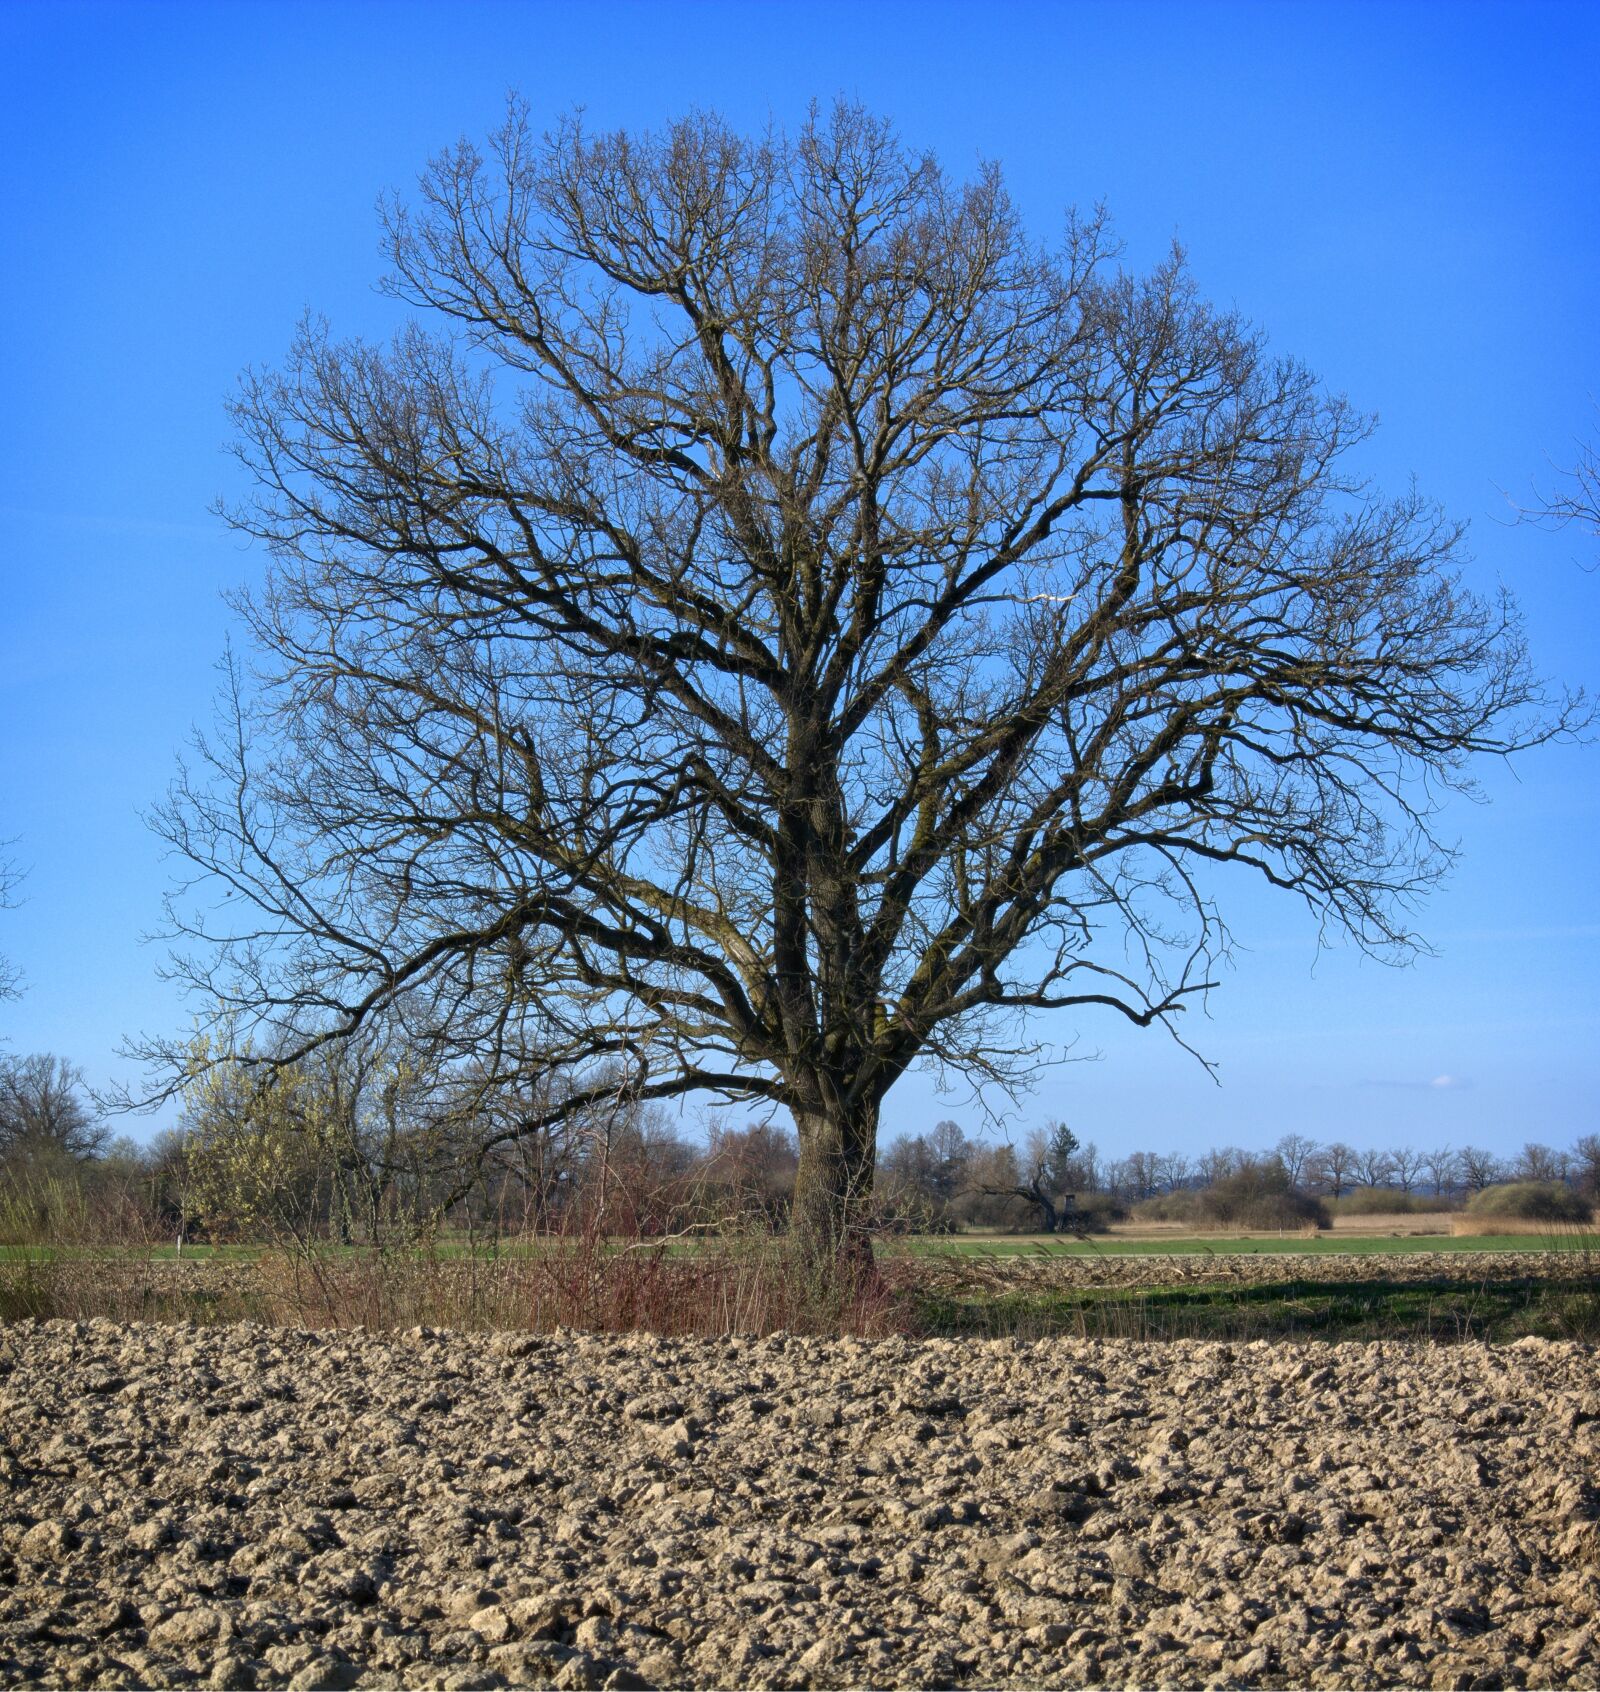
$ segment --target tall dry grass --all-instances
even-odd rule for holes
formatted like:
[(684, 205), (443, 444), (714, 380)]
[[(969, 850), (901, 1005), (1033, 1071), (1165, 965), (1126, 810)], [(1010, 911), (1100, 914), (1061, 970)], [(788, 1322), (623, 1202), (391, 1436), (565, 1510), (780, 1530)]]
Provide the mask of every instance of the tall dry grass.
[(1566, 1224), (1549, 1220), (1481, 1213), (1455, 1213), (1450, 1218), (1450, 1234), (1457, 1237), (1472, 1237), (1488, 1235), (1529, 1236), (1543, 1238), (1574, 1238), (1593, 1231), (1593, 1224), (1574, 1223)]
[(462, 1329), (637, 1331), (691, 1338), (782, 1331), (878, 1335), (905, 1330), (909, 1305), (894, 1264), (875, 1274), (824, 1278), (806, 1275), (781, 1236), (768, 1233), (695, 1240), (628, 1239), (587, 1231), (390, 1250), (269, 1249), (250, 1256), (173, 1258), (147, 1250), (32, 1249), (0, 1257), (0, 1319), (255, 1321), (296, 1327), (393, 1329), (421, 1325)]
[(311, 1327), (636, 1330), (690, 1337), (777, 1331), (884, 1333), (900, 1326), (906, 1302), (880, 1274), (809, 1274), (767, 1214), (731, 1201), (719, 1221), (689, 1227), (675, 1219), (712, 1210), (708, 1194), (674, 1195), (608, 1171), (593, 1196), (556, 1226), (524, 1209), (468, 1214), (465, 1233), (419, 1227), (413, 1217), (386, 1218), (370, 1244), (337, 1243), (292, 1205), (258, 1205), (251, 1235), (221, 1251), (174, 1249), (171, 1227), (135, 1194), (94, 1188), (68, 1171), (47, 1172), (0, 1169), (0, 1318), (253, 1321)]

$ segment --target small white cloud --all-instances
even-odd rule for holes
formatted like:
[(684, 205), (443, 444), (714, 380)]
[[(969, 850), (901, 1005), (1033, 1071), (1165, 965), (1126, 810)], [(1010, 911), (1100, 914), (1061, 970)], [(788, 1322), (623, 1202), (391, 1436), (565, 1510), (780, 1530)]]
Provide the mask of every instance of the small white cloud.
[(1440, 1074), (1429, 1080), (1408, 1080), (1388, 1078), (1366, 1078), (1359, 1085), (1370, 1087), (1415, 1090), (1467, 1090), (1473, 1085), (1469, 1079), (1449, 1074)]

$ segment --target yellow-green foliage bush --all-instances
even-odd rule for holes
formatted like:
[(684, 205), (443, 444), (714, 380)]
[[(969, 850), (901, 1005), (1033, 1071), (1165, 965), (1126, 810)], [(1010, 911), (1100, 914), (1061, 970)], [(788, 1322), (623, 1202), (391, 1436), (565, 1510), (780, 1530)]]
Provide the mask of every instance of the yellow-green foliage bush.
[(1373, 1187), (1358, 1187), (1333, 1200), (1333, 1207), (1337, 1214), (1362, 1215), (1398, 1215), (1440, 1213), (1454, 1210), (1458, 1207), (1446, 1197), (1403, 1192), (1393, 1188)]
[(1313, 1228), (1324, 1229), (1332, 1225), (1329, 1212), (1321, 1200), (1293, 1186), (1281, 1162), (1270, 1160), (1248, 1163), (1231, 1174), (1198, 1191), (1178, 1191), (1141, 1203), (1134, 1212), (1141, 1220), (1181, 1222), (1200, 1227), (1209, 1226), (1268, 1230)]
[(1589, 1200), (1569, 1187), (1557, 1182), (1519, 1181), (1487, 1187), (1471, 1196), (1466, 1207), (1469, 1214), (1485, 1217), (1572, 1224), (1587, 1224), (1593, 1220), (1593, 1208)]
[(338, 1095), (315, 1072), (293, 1065), (271, 1068), (232, 1061), (214, 1062), (204, 1045), (197, 1046), (192, 1074), (184, 1090), (185, 1203), (190, 1214), (212, 1234), (305, 1244), (324, 1227), (340, 1198), (342, 1177), (360, 1162), (352, 1122)]
[(1133, 1214), (1138, 1221), (1152, 1222), (1185, 1223), (1193, 1222), (1196, 1216), (1198, 1193), (1188, 1190), (1176, 1190), (1141, 1201), (1135, 1206)]

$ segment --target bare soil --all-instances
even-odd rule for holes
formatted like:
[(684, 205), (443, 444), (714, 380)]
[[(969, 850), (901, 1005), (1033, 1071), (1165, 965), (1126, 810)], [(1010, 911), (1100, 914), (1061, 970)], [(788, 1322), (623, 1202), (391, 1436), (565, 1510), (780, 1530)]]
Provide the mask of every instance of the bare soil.
[(1530, 1340), (1509, 1348), (804, 1340), (673, 1342), (642, 1336), (321, 1333), (263, 1328), (20, 1322), (0, 1328), (0, 1684), (20, 1685), (399, 1686), (1283, 1685), (1594, 1686), (1600, 1674), (1600, 1376), (1594, 1348)]
[[(1283, 1239), (1287, 1249), (1292, 1249), (1295, 1231), (1199, 1226), (1187, 1221), (1124, 1221), (1110, 1224), (1098, 1238), (1148, 1241), (1169, 1239), (1178, 1241), (1244, 1239)], [(1422, 1236), (1450, 1234), (1453, 1212), (1334, 1214), (1330, 1227), (1321, 1234)], [(1483, 1219), (1474, 1217), (1474, 1233), (1494, 1231), (1482, 1225)], [(1050, 1236), (1036, 1236), (1047, 1241)]]
[(1544, 1280), (1591, 1271), (1594, 1255), (1568, 1250), (1476, 1251), (1427, 1250), (1297, 1253), (1290, 1245), (1281, 1253), (1206, 1252), (1177, 1254), (930, 1254), (917, 1265), (927, 1279), (959, 1284), (963, 1277), (1001, 1288), (1103, 1287), (1154, 1288), (1221, 1283), (1251, 1284), (1288, 1281), (1325, 1282), (1480, 1282), (1484, 1280)]

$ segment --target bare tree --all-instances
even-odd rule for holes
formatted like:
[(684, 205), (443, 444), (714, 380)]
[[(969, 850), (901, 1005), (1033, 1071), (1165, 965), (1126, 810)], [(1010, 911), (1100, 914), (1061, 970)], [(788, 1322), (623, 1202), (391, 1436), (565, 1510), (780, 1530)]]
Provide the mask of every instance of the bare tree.
[(1330, 1191), (1333, 1198), (1338, 1199), (1356, 1174), (1360, 1157), (1354, 1148), (1341, 1141), (1334, 1141), (1320, 1148), (1313, 1166), (1317, 1183)]
[(1600, 1199), (1600, 1134), (1591, 1133), (1580, 1137), (1573, 1145), (1574, 1184), (1582, 1191)]
[(1197, 1174), (1202, 1186), (1207, 1187), (1212, 1186), (1234, 1174), (1249, 1161), (1246, 1153), (1235, 1147), (1209, 1148), (1196, 1159)]
[(1600, 450), (1593, 441), (1580, 440), (1576, 445), (1576, 461), (1572, 470), (1564, 474), (1556, 491), (1547, 497), (1537, 495), (1534, 506), (1521, 510), (1521, 516), (1541, 525), (1558, 529), (1575, 525), (1591, 539), (1600, 542)]
[(799, 1135), (795, 1230), (813, 1252), (854, 1254), (871, 1182), (880, 1103), (913, 1062), (1015, 1087), (1036, 1074), (1042, 1038), (1026, 1012), (1104, 1010), (1176, 1032), (1228, 942), (1216, 901), (1227, 872), (1263, 877), (1378, 957), (1411, 954), (1410, 907), (1451, 861), (1432, 824), (1438, 795), (1468, 782), (1466, 760), (1544, 741), (1573, 716), (1531, 677), (1514, 606), (1468, 593), (1456, 573), (1460, 531), (1417, 495), (1381, 499), (1347, 465), (1370, 423), (1236, 316), (1201, 301), (1177, 253), (1142, 277), (1118, 268), (1101, 220), (1074, 221), (1051, 252), (1025, 231), (994, 167), (961, 184), (860, 109), (840, 107), (788, 137), (742, 138), (708, 115), (651, 135), (590, 135), (574, 120), (541, 138), (516, 108), (486, 154), (463, 143), (428, 168), (416, 206), (386, 213), (391, 292), (423, 317), (381, 349), (304, 325), (281, 372), (249, 374), (236, 408), (240, 455), (259, 493), (232, 521), (273, 551), (270, 585), (243, 607), (264, 681), (230, 684), (221, 731), (178, 782), (158, 826), (229, 901), (172, 900), (180, 973), (226, 1015), (249, 1014), (280, 1061), (386, 1016), (429, 1061), (568, 1076), (555, 1110), (576, 1110), (619, 1062), (641, 1100), (699, 1093), (788, 1109)]
[(1297, 1132), (1290, 1132), (1281, 1137), (1274, 1148), (1288, 1175), (1291, 1186), (1298, 1188), (1303, 1186), (1308, 1178), (1308, 1169), (1318, 1150), (1317, 1144), (1308, 1137)]
[(1506, 1171), (1503, 1162), (1492, 1153), (1473, 1147), (1465, 1147), (1457, 1155), (1457, 1165), (1462, 1183), (1469, 1191), (1476, 1192), (1505, 1179)]
[(1170, 1192), (1186, 1187), (1194, 1171), (1194, 1160), (1186, 1154), (1171, 1151), (1160, 1159), (1160, 1182)]
[(1074, 1158), (1079, 1149), (1078, 1138), (1065, 1123), (1056, 1122), (1034, 1132), (1029, 1139), (1029, 1165), (1027, 1175), (1012, 1183), (985, 1186), (983, 1190), (991, 1196), (1017, 1196), (1038, 1209), (1041, 1232), (1053, 1234), (1069, 1224), (1075, 1195), (1068, 1190)]
[(1453, 1148), (1446, 1146), (1424, 1153), (1423, 1164), (1432, 1182), (1435, 1196), (1441, 1196), (1447, 1188), (1453, 1186), (1460, 1173), (1460, 1156)]
[(1406, 1194), (1412, 1193), (1428, 1166), (1428, 1155), (1406, 1147), (1399, 1147), (1389, 1154), (1390, 1174), (1395, 1184)]
[(1355, 1172), (1363, 1185), (1373, 1188), (1379, 1188), (1387, 1185), (1393, 1170), (1393, 1156), (1385, 1149), (1369, 1148), (1357, 1153), (1355, 1161)]
[(78, 1161), (96, 1156), (110, 1138), (110, 1130), (97, 1118), (89, 1102), (82, 1069), (67, 1060), (46, 1052), (22, 1057), (0, 1059), (0, 1158), (35, 1157), (60, 1157)]
[(741, 1130), (712, 1125), (704, 1175), (713, 1188), (727, 1192), (740, 1216), (757, 1216), (773, 1224), (785, 1216), (791, 1199), (798, 1158), (793, 1136), (781, 1127), (770, 1123), (755, 1123)]
[(878, 1216), (898, 1228), (919, 1231), (947, 1231), (956, 1224), (950, 1200), (952, 1195), (943, 1181), (941, 1163), (927, 1135), (902, 1135), (886, 1149), (879, 1161), (880, 1190), (875, 1196)]
[[(14, 907), (16, 890), (21, 880), (21, 873), (12, 862), (0, 859), (0, 911)], [(7, 955), (0, 953), (0, 1002), (17, 998), (21, 992), (21, 973)]]
[(932, 1182), (937, 1196), (946, 1203), (951, 1201), (966, 1182), (967, 1169), (974, 1147), (956, 1122), (946, 1119), (936, 1124), (926, 1138), (933, 1161)]
[(1096, 1142), (1087, 1142), (1071, 1155), (1067, 1168), (1066, 1185), (1078, 1191), (1097, 1192), (1103, 1188), (1103, 1172)]
[(1123, 1178), (1129, 1198), (1140, 1202), (1156, 1195), (1162, 1184), (1164, 1160), (1159, 1154), (1135, 1150), (1122, 1160)]
[(1009, 1227), (1015, 1224), (1018, 1211), (1017, 1199), (1024, 1196), (1019, 1190), (1024, 1177), (1015, 1147), (1007, 1141), (992, 1145), (979, 1145), (975, 1149), (968, 1168), (967, 1186), (957, 1206), (957, 1213), (963, 1225), (983, 1227)]
[(1526, 1142), (1512, 1162), (1510, 1171), (1514, 1179), (1539, 1182), (1553, 1182), (1565, 1180), (1564, 1167), (1570, 1167), (1570, 1158), (1548, 1146), (1534, 1142)]

